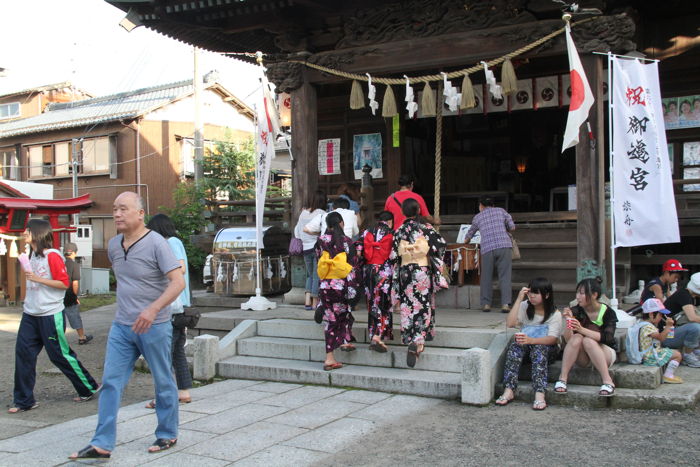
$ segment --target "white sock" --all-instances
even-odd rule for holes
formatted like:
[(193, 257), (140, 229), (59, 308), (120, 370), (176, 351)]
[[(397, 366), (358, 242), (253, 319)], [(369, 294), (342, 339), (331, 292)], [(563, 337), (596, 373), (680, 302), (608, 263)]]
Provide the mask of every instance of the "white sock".
[(669, 378), (673, 378), (675, 369), (679, 366), (679, 362), (678, 362), (674, 360), (670, 360), (668, 364), (666, 371), (665, 371), (663, 376)]

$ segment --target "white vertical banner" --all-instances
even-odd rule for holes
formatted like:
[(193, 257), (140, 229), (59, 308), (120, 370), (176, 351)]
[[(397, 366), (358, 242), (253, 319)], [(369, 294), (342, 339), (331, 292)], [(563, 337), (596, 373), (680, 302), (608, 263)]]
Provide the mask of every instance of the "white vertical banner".
[(680, 237), (664, 123), (658, 73), (658, 62), (645, 63), (612, 56), (613, 116), (612, 120), (613, 132), (612, 156), (613, 160), (613, 211), (615, 236), (614, 247), (621, 247), (680, 242)]
[(274, 145), (279, 131), (279, 119), (276, 113), (276, 107), (270, 91), (268, 82), (261, 66), (261, 75), (262, 91), (256, 107), (257, 122), (256, 127), (256, 170), (255, 175), (256, 197), (256, 228), (257, 248), (262, 250), (263, 246), (262, 232), (266, 195), (269, 179), (271, 163), (275, 155)]

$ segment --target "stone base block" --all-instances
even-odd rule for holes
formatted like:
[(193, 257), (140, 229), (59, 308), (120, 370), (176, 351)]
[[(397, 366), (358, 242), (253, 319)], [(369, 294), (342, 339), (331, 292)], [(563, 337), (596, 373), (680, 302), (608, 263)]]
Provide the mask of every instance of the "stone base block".
[(463, 403), (482, 406), (489, 404), (493, 397), (494, 387), (492, 383), (491, 358), (488, 350), (477, 348), (474, 348), (463, 351), (463, 364), (461, 378), (462, 382), (461, 387), (461, 399)]

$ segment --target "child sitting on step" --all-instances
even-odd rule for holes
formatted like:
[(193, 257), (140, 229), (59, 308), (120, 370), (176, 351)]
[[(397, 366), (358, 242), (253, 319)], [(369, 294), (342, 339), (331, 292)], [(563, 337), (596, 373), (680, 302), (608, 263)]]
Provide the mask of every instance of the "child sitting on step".
[(535, 392), (535, 399), (532, 406), (533, 410), (544, 410), (547, 406), (545, 399), (545, 394), (548, 381), (548, 365), (555, 359), (558, 352), (558, 341), (562, 331), (562, 315), (554, 306), (552, 285), (546, 278), (535, 278), (528, 286), (521, 289), (516, 300), (509, 313), (506, 322), (508, 327), (515, 327), (519, 325), (521, 329), (515, 336), (515, 341), (510, 344), (506, 357), (503, 380), (504, 392), (496, 401), (496, 405), (504, 406), (514, 399), (514, 392), (517, 387), (519, 374), (523, 359), (529, 356), (532, 363), (532, 385)]
[[(639, 344), (640, 348), (644, 353), (642, 363), (645, 365), (662, 367), (667, 364), (668, 365), (663, 375), (663, 382), (673, 384), (683, 383), (682, 379), (674, 374), (675, 369), (679, 366), (682, 359), (682, 355), (678, 350), (661, 347), (661, 343), (666, 339), (670, 331), (674, 325), (673, 319), (666, 316), (670, 313), (659, 299), (655, 298), (650, 298), (645, 301), (642, 306), (642, 319), (647, 323), (639, 329)], [(664, 331), (658, 332), (658, 324), (665, 315), (666, 317)]]

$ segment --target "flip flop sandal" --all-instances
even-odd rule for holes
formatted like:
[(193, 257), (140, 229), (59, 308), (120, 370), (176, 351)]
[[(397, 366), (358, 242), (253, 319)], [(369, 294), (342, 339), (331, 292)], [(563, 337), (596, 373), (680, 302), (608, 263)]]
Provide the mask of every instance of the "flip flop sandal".
[(24, 412), (35, 409), (40, 405), (38, 403), (34, 403), (32, 406), (24, 408), (16, 407), (12, 407), (8, 409), (8, 413), (11, 414), (15, 414)]
[(334, 364), (324, 364), (324, 368), (323, 366), (324, 371), (330, 371), (336, 369), (342, 368), (343, 366), (343, 364), (338, 362)]
[[(171, 448), (177, 443), (177, 439), (170, 439), (158, 438), (151, 446), (148, 450), (149, 453), (155, 453), (163, 451)], [(150, 449), (155, 447), (159, 449)]]
[(507, 405), (515, 399), (513, 398), (507, 398), (503, 396), (501, 396), (495, 401), (495, 405), (498, 406), (502, 407)]
[(111, 452), (103, 453), (98, 452), (93, 446), (89, 445), (77, 452), (76, 456), (69, 456), (69, 459), (107, 459), (111, 457)]
[(565, 394), (568, 392), (567, 383), (568, 382), (561, 380), (557, 380), (554, 386), (554, 392), (558, 394)]
[(532, 405), (532, 409), (536, 411), (541, 411), (546, 409), (547, 405), (546, 401), (540, 400), (535, 400)]
[[(151, 409), (155, 409), (156, 407), (156, 401), (154, 400), (150, 400), (145, 406), (145, 408)], [(192, 398), (182, 398), (177, 401), (181, 404), (188, 404), (192, 402)]]
[(91, 335), (86, 335), (85, 338), (81, 339), (79, 339), (78, 344), (80, 345), (84, 345), (93, 340), (93, 336)]
[(375, 351), (379, 353), (385, 353), (389, 350), (386, 346), (375, 341), (372, 341), (369, 346), (369, 349)]
[(414, 343), (410, 343), (408, 347), (406, 364), (411, 368), (415, 367), (416, 362), (418, 357), (417, 346), (418, 345)]
[(610, 397), (614, 395), (615, 387), (614, 385), (610, 384), (602, 384), (599, 391), (599, 396), (604, 397)]

